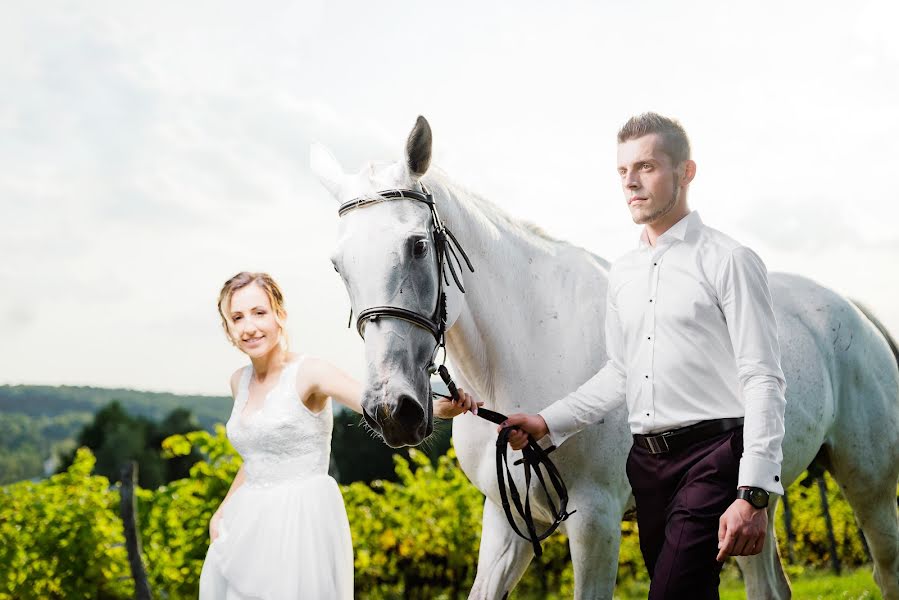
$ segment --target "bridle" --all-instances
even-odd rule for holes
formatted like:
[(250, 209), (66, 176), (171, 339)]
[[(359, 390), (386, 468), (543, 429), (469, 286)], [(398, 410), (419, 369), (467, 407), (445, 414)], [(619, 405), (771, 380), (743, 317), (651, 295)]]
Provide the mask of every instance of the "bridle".
[[(429, 316), (405, 308), (386, 305), (370, 307), (359, 312), (356, 325), (359, 335), (364, 339), (365, 324), (383, 318), (393, 318), (403, 320), (428, 331), (435, 339), (436, 344), (427, 368), (428, 374), (438, 373), (451, 393), (449, 397), (431, 391), (433, 395), (459, 400), (458, 391), (445, 365), (446, 353), (447, 306), (445, 287), (450, 286), (446, 271), (447, 266), (454, 282), (464, 295), (465, 291), (452, 260), (461, 272), (460, 254), (470, 272), (475, 272), (471, 262), (456, 238), (440, 219), (433, 197), (420, 183), (421, 191), (402, 189), (384, 190), (373, 196), (361, 197), (342, 203), (337, 211), (340, 218), (352, 210), (391, 200), (412, 200), (428, 205), (431, 215), (431, 234), (437, 254), (437, 300), (434, 312)], [(574, 511), (567, 511), (568, 493), (560, 473), (548, 456), (555, 446), (543, 449), (528, 435), (528, 443), (522, 450), (523, 458), (513, 464), (524, 464), (526, 488), (524, 504), (513, 481), (507, 455), (508, 438), (513, 428), (504, 428), (498, 436), (496, 460), (499, 491), (506, 516), (513, 530), (521, 537), (531, 542), (536, 556), (542, 556), (540, 542), (555, 531)], [(530, 502), (530, 487), (532, 470), (540, 482), (554, 518), (553, 523), (542, 533), (537, 532), (532, 516)], [(506, 415), (484, 408), (478, 408), (477, 415), (499, 425), (507, 419)], [(520, 530), (511, 512), (513, 504), (524, 521), (527, 535)], [(559, 500), (558, 508), (548, 490), (547, 479), (553, 487)], [(442, 348), (443, 360), (440, 366), (436, 366), (436, 357)], [(353, 322), (351, 308), (348, 326)], [(541, 464), (546, 470), (546, 478), (541, 470)], [(508, 494), (505, 488), (508, 481)]]
[[(429, 207), (432, 222), (431, 232), (437, 257), (437, 301), (433, 313), (429, 316), (404, 308), (386, 305), (370, 307), (360, 312), (355, 325), (359, 334), (364, 340), (365, 323), (375, 321), (383, 317), (395, 318), (406, 321), (426, 330), (435, 338), (436, 344), (427, 369), (431, 376), (437, 371), (436, 358), (440, 350), (444, 351), (443, 362), (446, 358), (445, 347), (445, 335), (447, 327), (447, 305), (445, 287), (450, 285), (446, 272), (447, 265), (456, 285), (464, 295), (465, 291), (450, 257), (455, 261), (461, 273), (461, 263), (455, 249), (463, 258), (468, 269), (473, 273), (474, 269), (466, 253), (450, 230), (444, 225), (437, 211), (432, 195), (421, 185), (422, 192), (412, 190), (396, 189), (381, 191), (377, 196), (357, 198), (343, 203), (337, 211), (340, 218), (350, 211), (386, 201), (401, 199), (411, 200), (423, 203)], [(350, 323), (353, 318), (350, 310)]]

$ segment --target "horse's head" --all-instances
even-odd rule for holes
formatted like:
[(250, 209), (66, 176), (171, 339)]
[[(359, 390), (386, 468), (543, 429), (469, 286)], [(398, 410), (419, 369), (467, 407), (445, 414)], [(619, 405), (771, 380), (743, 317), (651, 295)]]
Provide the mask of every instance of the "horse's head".
[[(426, 120), (420, 116), (407, 140), (404, 162), (372, 163), (355, 175), (346, 175), (331, 155), (319, 145), (312, 148), (311, 168), (342, 206), (337, 245), (332, 255), (333, 265), (344, 281), (354, 314), (365, 317), (367, 309), (375, 309), (375, 314), (357, 322), (364, 339), (368, 371), (362, 403), (365, 420), (391, 446), (417, 445), (433, 431), (433, 408), (428, 367), (432, 364), (437, 341), (425, 322), (415, 323), (414, 314), (426, 319), (440, 319), (436, 312), (441, 288), (447, 295), (450, 325), (460, 309), (459, 290), (454, 286), (440, 285), (438, 272), (439, 240), (435, 240), (434, 217), (428, 204), (419, 200), (401, 198), (383, 202), (381, 193), (390, 190), (422, 191), (420, 180), (428, 169), (431, 155), (431, 130)], [(358, 205), (344, 204), (354, 200), (363, 200)]]

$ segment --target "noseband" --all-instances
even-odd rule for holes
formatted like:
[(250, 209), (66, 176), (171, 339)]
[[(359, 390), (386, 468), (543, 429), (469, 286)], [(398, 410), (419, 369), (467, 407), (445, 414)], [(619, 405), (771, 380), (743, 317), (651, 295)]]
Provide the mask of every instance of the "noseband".
[[(524, 464), (526, 491), (524, 504), (513, 481), (507, 458), (508, 437), (513, 428), (504, 428), (499, 435), (496, 444), (496, 460), (499, 491), (507, 519), (515, 533), (532, 544), (536, 556), (540, 557), (542, 553), (540, 542), (554, 532), (574, 511), (567, 512), (568, 493), (560, 473), (547, 455), (556, 448), (543, 449), (529, 435), (528, 444), (522, 449), (523, 457), (515, 465)], [(436, 356), (442, 348), (446, 360), (445, 339), (447, 320), (446, 295), (443, 285), (450, 286), (446, 271), (447, 266), (455, 284), (464, 295), (465, 291), (454, 266), (452, 258), (461, 272), (460, 254), (472, 274), (474, 269), (466, 253), (450, 230), (445, 226), (439, 216), (432, 196), (422, 184), (421, 191), (398, 189), (380, 191), (377, 196), (356, 198), (340, 205), (338, 212), (340, 217), (353, 210), (387, 201), (403, 199), (421, 202), (429, 207), (432, 221), (431, 232), (437, 254), (437, 302), (434, 312), (429, 316), (404, 308), (386, 305), (367, 308), (359, 313), (356, 325), (359, 335), (364, 339), (365, 324), (385, 317), (403, 320), (428, 331), (435, 338), (436, 344), (427, 370), (430, 374), (439, 373), (455, 401), (459, 400), (458, 391), (445, 365), (436, 366)], [(540, 482), (551, 509), (554, 521), (543, 533), (538, 533), (534, 524), (530, 503), (530, 487), (532, 470)], [(477, 415), (496, 424), (501, 424), (508, 418), (500, 413), (479, 407)], [(527, 535), (520, 530), (510, 510), (513, 504), (525, 523)], [(559, 500), (558, 509), (548, 490), (546, 479), (551, 483)], [(351, 308), (348, 326), (353, 322)], [(541, 470), (541, 464), (546, 470), (546, 478)], [(506, 480), (509, 488), (506, 492)]]

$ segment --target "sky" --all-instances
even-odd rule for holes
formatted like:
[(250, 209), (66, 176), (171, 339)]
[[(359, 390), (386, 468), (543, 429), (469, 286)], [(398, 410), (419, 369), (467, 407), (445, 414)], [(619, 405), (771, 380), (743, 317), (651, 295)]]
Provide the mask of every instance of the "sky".
[(689, 199), (704, 221), (757, 250), (771, 271), (797, 272), (867, 304), (899, 336), (899, 189), (895, 173), (899, 158), (899, 9), (893, 0), (848, 3), (594, 2), (315, 2), (6, 2), (0, 29), (0, 384), (86, 385), (219, 395), (228, 394), (228, 376), (246, 360), (225, 340), (215, 306), (220, 285), (239, 270), (267, 270), (284, 287), (292, 348), (327, 358), (358, 377), (363, 373), (363, 342), (346, 325), (350, 302), (328, 260), (337, 229), (336, 203), (308, 170), (310, 143), (325, 144), (349, 172), (372, 160), (398, 160), (417, 115), (427, 116), (434, 134), (433, 164), (511, 214), (611, 260), (635, 246), (640, 229), (629, 218), (615, 170), (615, 133), (630, 115), (651, 110), (680, 119), (690, 135), (698, 171)]

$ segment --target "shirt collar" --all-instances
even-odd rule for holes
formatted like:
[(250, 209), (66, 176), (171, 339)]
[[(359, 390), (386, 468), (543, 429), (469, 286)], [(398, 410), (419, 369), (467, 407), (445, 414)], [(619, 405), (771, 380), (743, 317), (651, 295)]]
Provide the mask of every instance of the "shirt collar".
[[(692, 229), (698, 228), (703, 224), (698, 211), (691, 211), (659, 237), (657, 239), (656, 245), (664, 245), (685, 240), (688, 232)], [(639, 243), (640, 248), (650, 247), (645, 226), (641, 232)]]

